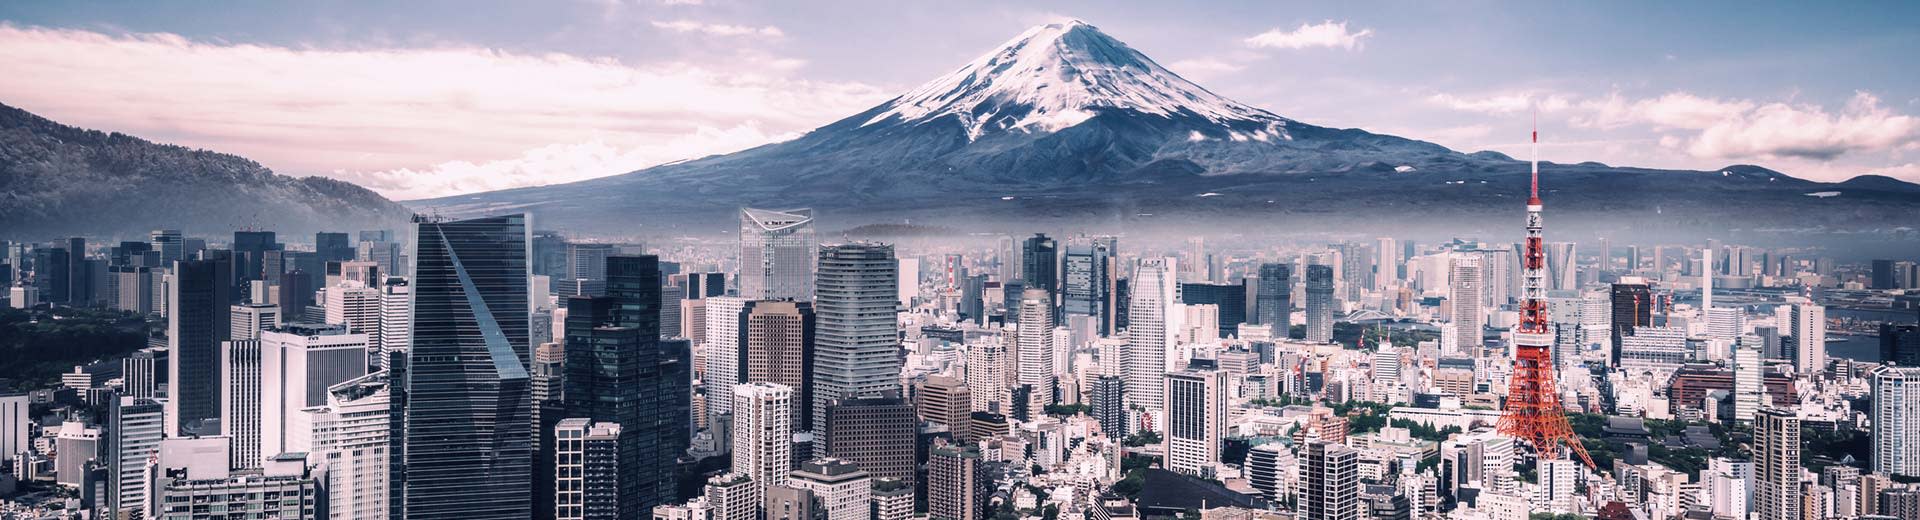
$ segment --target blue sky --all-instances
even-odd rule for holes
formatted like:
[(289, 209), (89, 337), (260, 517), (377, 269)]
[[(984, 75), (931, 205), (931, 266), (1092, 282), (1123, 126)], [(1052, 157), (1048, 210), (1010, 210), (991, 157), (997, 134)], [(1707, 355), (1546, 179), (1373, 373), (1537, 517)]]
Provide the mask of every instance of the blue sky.
[(358, 182), (400, 199), (584, 179), (784, 139), (873, 105), (964, 64), (1032, 25), (1070, 17), (1086, 20), (1216, 93), (1310, 123), (1366, 129), (1438, 142), (1465, 151), (1493, 149), (1524, 157), (1528, 108), (1539, 107), (1546, 160), (1702, 169), (1749, 162), (1824, 181), (1873, 172), (1920, 180), (1920, 3), (1203, 2), (739, 2), (724, 0), (597, 0), (568, 2), (230, 2), (0, 2), (0, 71), (0, 100), (64, 122), (245, 155), (283, 173), (328, 175)]

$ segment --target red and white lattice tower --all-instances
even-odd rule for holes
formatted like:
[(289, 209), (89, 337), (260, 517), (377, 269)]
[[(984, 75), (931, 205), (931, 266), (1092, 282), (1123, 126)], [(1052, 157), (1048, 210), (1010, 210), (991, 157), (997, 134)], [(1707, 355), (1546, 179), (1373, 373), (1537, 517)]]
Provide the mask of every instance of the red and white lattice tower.
[(1578, 455), (1591, 468), (1594, 464), (1577, 437), (1573, 433), (1561, 403), (1554, 373), (1554, 363), (1551, 349), (1554, 339), (1548, 323), (1544, 291), (1543, 205), (1539, 195), (1539, 170), (1537, 158), (1537, 126), (1532, 135), (1531, 187), (1527, 210), (1523, 289), (1519, 326), (1514, 333), (1514, 365), (1504, 411), (1498, 425), (1499, 432), (1529, 444), (1542, 459), (1559, 459), (1562, 455), (1560, 445)]

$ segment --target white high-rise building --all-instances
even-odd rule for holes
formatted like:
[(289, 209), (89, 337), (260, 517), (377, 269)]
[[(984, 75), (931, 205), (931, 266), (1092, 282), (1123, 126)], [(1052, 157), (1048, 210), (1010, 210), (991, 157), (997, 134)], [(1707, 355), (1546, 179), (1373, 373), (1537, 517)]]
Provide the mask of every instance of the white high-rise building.
[(1745, 311), (1739, 308), (1706, 308), (1704, 312), (1707, 324), (1707, 337), (1714, 340), (1723, 341), (1730, 341), (1734, 340), (1744, 333), (1745, 321)]
[(261, 455), (267, 457), (292, 452), (311, 452), (313, 439), (312, 418), (307, 409), (325, 405), (330, 386), (366, 375), (369, 339), (366, 334), (349, 333), (344, 325), (292, 324), (261, 334)]
[(1732, 369), (1734, 377), (1734, 387), (1733, 391), (1734, 407), (1732, 420), (1744, 424), (1752, 422), (1755, 413), (1761, 408), (1765, 392), (1763, 381), (1765, 368), (1761, 357), (1762, 341), (1760, 337), (1752, 335), (1742, 335), (1734, 347)]
[(733, 390), (734, 431), (733, 435), (732, 472), (753, 479), (762, 496), (766, 487), (786, 484), (792, 467), (793, 431), (792, 419), (795, 395), (793, 389), (784, 385), (761, 382), (734, 385)]
[(250, 303), (233, 305), (230, 312), (230, 338), (235, 341), (258, 339), (262, 331), (277, 327), (282, 323), (279, 306), (275, 305)]
[(1547, 280), (1549, 284), (1548, 289), (1558, 291), (1571, 291), (1579, 289), (1578, 276), (1575, 259), (1576, 248), (1574, 242), (1551, 242), (1545, 244)]
[(1162, 377), (1169, 370), (1177, 332), (1180, 328), (1178, 306), (1177, 260), (1170, 258), (1144, 258), (1139, 260), (1130, 284), (1128, 343), (1123, 352), (1123, 363), (1126, 368), (1125, 383), (1127, 401), (1132, 405), (1151, 410), (1164, 408)]
[(380, 296), (381, 308), (379, 331), (379, 340), (374, 351), (378, 355), (376, 366), (382, 369), (392, 368), (391, 362), (396, 353), (407, 351), (410, 336), (411, 304), (411, 293), (409, 283), (404, 279), (390, 278), (382, 287)]
[(1871, 440), (1873, 447), (1873, 471), (1878, 474), (1908, 477), (1920, 476), (1920, 421), (1920, 367), (1880, 366), (1870, 374), (1871, 393)]
[(29, 434), (31, 422), (29, 397), (25, 394), (0, 396), (0, 462), (11, 462), (20, 454), (29, 451)]
[(738, 297), (708, 297), (702, 299), (704, 307), (705, 329), (703, 350), (705, 366), (703, 384), (707, 390), (707, 405), (709, 422), (731, 412), (733, 401), (733, 386), (739, 383), (740, 317), (749, 299)]
[(1566, 458), (1559, 459), (1542, 459), (1537, 462), (1537, 472), (1538, 486), (1534, 488), (1535, 492), (1532, 502), (1536, 510), (1549, 511), (1558, 514), (1572, 513), (1573, 500), (1576, 495), (1577, 462)]
[(1764, 408), (1755, 415), (1753, 453), (1754, 475), (1754, 508), (1761, 519), (1785, 519), (1800, 518), (1802, 507), (1801, 458), (1803, 449), (1800, 420), (1795, 412), (1776, 408)]
[(1753, 485), (1753, 463), (1749, 461), (1737, 461), (1732, 459), (1716, 457), (1708, 461), (1709, 467), (1702, 474), (1702, 488), (1703, 500), (1714, 515), (1723, 518), (1746, 519), (1751, 506)]
[(1299, 485), (1297, 515), (1298, 520), (1359, 520), (1363, 515), (1359, 505), (1358, 451), (1344, 445), (1313, 439), (1306, 442), (1300, 449), (1297, 478)]
[(1388, 237), (1379, 237), (1376, 241), (1377, 256), (1374, 275), (1375, 289), (1383, 291), (1399, 280), (1398, 269), (1401, 263), (1401, 249), (1394, 238)]
[(113, 437), (112, 452), (106, 454), (112, 481), (109, 485), (109, 507), (117, 514), (132, 514), (143, 510), (148, 499), (149, 489), (146, 474), (149, 460), (156, 452), (162, 440), (164, 428), (163, 405), (150, 398), (127, 396), (120, 396), (109, 412), (108, 430)]
[(805, 301), (814, 299), (814, 280), (817, 240), (815, 236), (812, 209), (777, 211), (742, 208), (740, 217), (739, 252), (739, 296), (750, 299), (791, 299)]
[(1792, 336), (1795, 347), (1794, 365), (1797, 373), (1808, 374), (1823, 370), (1826, 364), (1826, 334), (1825, 307), (1807, 302), (1802, 302), (1786, 307), (1788, 316), (1788, 333)]
[(220, 434), (229, 437), (230, 459), (237, 469), (260, 468), (268, 454), (262, 453), (263, 396), (262, 381), (262, 342), (258, 339), (223, 342), (220, 356), (221, 381), (227, 388), (221, 395), (222, 415)]
[(390, 438), (390, 383), (387, 372), (380, 371), (328, 387), (325, 407), (309, 409), (312, 415), (313, 443), (308, 461), (326, 466), (327, 492), (330, 517), (335, 519), (384, 518), (388, 516), (389, 492), (389, 474), (392, 462), (389, 454)]
[(1225, 371), (1219, 369), (1213, 360), (1195, 359), (1188, 368), (1165, 374), (1163, 390), (1166, 402), (1164, 414), (1166, 428), (1163, 434), (1166, 469), (1185, 474), (1206, 477), (1211, 475), (1220, 456), (1221, 444), (1226, 433), (1228, 409), (1228, 379)]
[(1011, 412), (1006, 408), (1012, 401), (1005, 369), (1008, 354), (1004, 336), (997, 334), (976, 336), (968, 341), (965, 368), (966, 379), (971, 397), (971, 410), (1004, 413)]
[(1485, 321), (1482, 305), (1485, 294), (1481, 278), (1483, 271), (1481, 264), (1482, 258), (1479, 254), (1455, 253), (1450, 256), (1449, 292), (1448, 301), (1450, 308), (1449, 321), (1455, 325), (1455, 345), (1459, 352), (1477, 357), (1484, 344), (1483, 332)]
[(385, 312), (380, 299), (382, 293), (379, 289), (356, 282), (345, 282), (325, 290), (325, 322), (332, 324), (345, 324), (349, 333), (364, 334), (368, 336), (371, 353), (378, 354), (377, 348), (381, 343), (381, 319)]
[(1054, 404), (1055, 376), (1055, 348), (1053, 335), (1051, 298), (1045, 289), (1025, 289), (1019, 305), (1018, 342), (1018, 364), (1017, 383), (1031, 389), (1027, 400), (1029, 417), (1038, 417), (1045, 406)]
[(811, 492), (825, 514), (825, 520), (871, 520), (870, 504), (873, 485), (868, 473), (851, 462), (835, 459), (818, 459), (800, 464), (799, 468), (792, 471), (787, 486)]

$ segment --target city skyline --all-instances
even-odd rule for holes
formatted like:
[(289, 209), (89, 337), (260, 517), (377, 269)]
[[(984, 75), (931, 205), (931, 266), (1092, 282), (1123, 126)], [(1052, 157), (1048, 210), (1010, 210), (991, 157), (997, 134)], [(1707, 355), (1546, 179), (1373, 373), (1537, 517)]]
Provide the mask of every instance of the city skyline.
[(0, 5), (0, 120), (0, 518), (521, 520), (1920, 520), (1920, 182), (1920, 103), (1909, 51), (1920, 43), (1909, 4), (1293, 5), (1260, 4), (776, 4), (745, 0), (582, 0), (550, 4), (433, 1), (414, 4)]

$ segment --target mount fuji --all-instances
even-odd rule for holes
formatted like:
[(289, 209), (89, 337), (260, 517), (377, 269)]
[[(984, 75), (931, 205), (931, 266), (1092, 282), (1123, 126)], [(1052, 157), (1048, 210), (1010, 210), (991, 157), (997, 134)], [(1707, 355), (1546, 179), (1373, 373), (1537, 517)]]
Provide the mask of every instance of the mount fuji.
[[(1314, 126), (1220, 96), (1188, 80), (1093, 26), (1076, 21), (1036, 26), (974, 61), (885, 103), (784, 142), (579, 182), (408, 202), (413, 209), (454, 216), (515, 211), (532, 212), (540, 226), (589, 233), (629, 235), (724, 230), (738, 207), (813, 207), (824, 226), (906, 222), (975, 228), (1157, 226), (1176, 231), (1200, 222), (1247, 222), (1273, 232), (1322, 225), (1354, 230), (1381, 227), (1393, 217), (1412, 217), (1395, 228), (1483, 223), (1518, 228), (1528, 166), (1496, 152), (1461, 153), (1433, 143), (1358, 130)], [(1873, 229), (1909, 224), (1920, 214), (1920, 186), (1884, 178), (1859, 178), (1843, 183), (1816, 183), (1755, 166), (1733, 166), (1709, 172), (1642, 169), (1584, 163), (1542, 166), (1550, 215), (1604, 214), (1608, 226), (1726, 229), (1730, 226)], [(1601, 226), (1594, 219), (1568, 219), (1567, 226)]]

